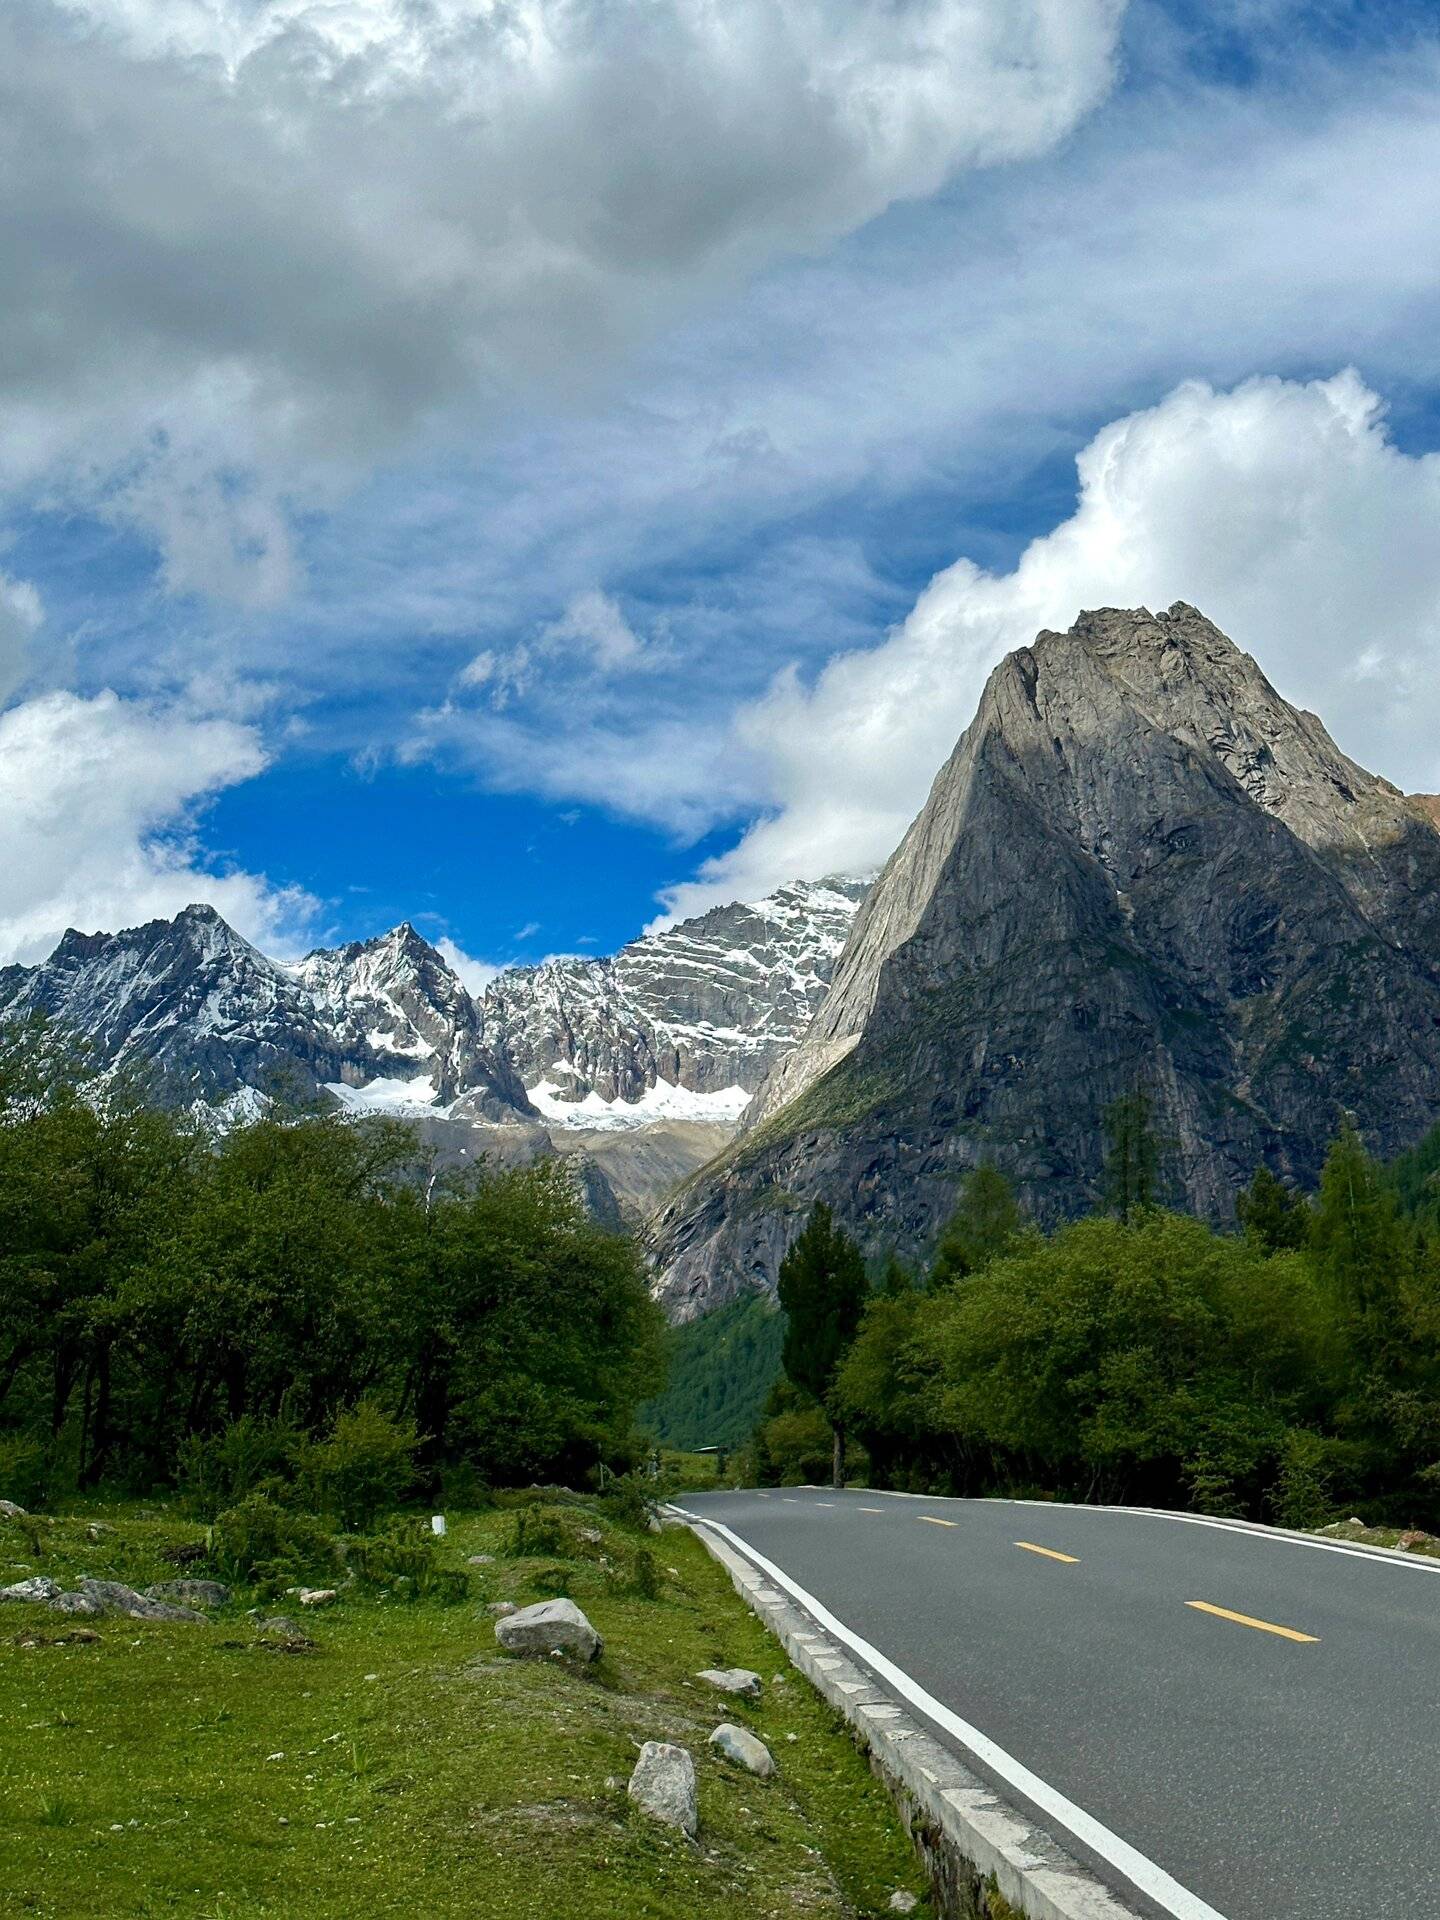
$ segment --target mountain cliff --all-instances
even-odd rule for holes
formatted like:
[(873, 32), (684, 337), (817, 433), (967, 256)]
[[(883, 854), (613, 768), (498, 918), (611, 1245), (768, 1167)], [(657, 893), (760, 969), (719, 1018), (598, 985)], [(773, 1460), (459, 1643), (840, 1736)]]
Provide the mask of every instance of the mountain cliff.
[(798, 1047), (770, 1071), (732, 1148), (670, 1203), (655, 1232), (663, 1296), (681, 1319), (774, 1277), (782, 1249), (814, 1198), (825, 1197), (870, 1248), (923, 1252), (953, 1204), (958, 1177), (987, 1160), (1012, 1177), (1036, 1217), (1048, 1222), (1093, 1206), (1101, 1191), (1104, 1108), (1139, 1083), (1154, 1097), (1172, 1199), (1218, 1221), (1232, 1217), (1234, 1193), (1263, 1158), (1281, 1175), (1312, 1181), (1343, 1108), (1383, 1151), (1410, 1144), (1440, 1112), (1440, 839), (1432, 803), (1408, 797), (1344, 757), (1316, 718), (1285, 703), (1255, 664), (1191, 606), (1099, 611), (1008, 656), (990, 677), (975, 718), (859, 913), (825, 1000)]

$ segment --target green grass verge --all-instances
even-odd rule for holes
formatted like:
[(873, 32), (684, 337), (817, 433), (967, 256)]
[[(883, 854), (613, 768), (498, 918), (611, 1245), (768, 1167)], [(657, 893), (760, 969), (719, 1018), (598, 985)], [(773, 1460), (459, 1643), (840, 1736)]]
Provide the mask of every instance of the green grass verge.
[[(0, 1911), (9, 1916), (194, 1916), (209, 1920), (342, 1920), (388, 1914), (472, 1920), (677, 1920), (880, 1915), (896, 1887), (922, 1892), (921, 1874), (885, 1795), (841, 1725), (737, 1599), (722, 1573), (688, 1532), (630, 1535), (589, 1513), (580, 1517), (600, 1535), (577, 1560), (503, 1558), (514, 1518), (498, 1509), (452, 1520), (445, 1562), (460, 1569), (473, 1552), (503, 1556), (472, 1572), (472, 1597), (458, 1607), (349, 1596), (304, 1618), (319, 1646), (292, 1654), (261, 1645), (242, 1597), (206, 1625), (74, 1621), (19, 1604), (0, 1607)], [(66, 1581), (85, 1573), (142, 1583), (175, 1575), (160, 1550), (201, 1536), (201, 1529), (161, 1509), (104, 1508), (42, 1526), (39, 1557), (14, 1526), (0, 1525), (0, 1582), (42, 1570)], [(595, 1667), (516, 1660), (499, 1652), (484, 1603), (568, 1590), (606, 1638)], [(690, 1747), (699, 1770), (701, 1830), (696, 1846), (643, 1819), (624, 1794), (639, 1741), (672, 1738)], [(773, 1749), (779, 1776), (760, 1782), (713, 1757), (706, 1738), (725, 1717), (750, 1725)], [(765, 1699), (753, 1706), (724, 1698), (693, 1678), (700, 1667), (748, 1665), (766, 1677)], [(662, 1587), (655, 1600), (634, 1593), (630, 1572), (642, 1547), (653, 1553)], [(99, 1633), (93, 1644), (66, 1639), (77, 1625)], [(87, 1517), (114, 1529), (89, 1539)]]

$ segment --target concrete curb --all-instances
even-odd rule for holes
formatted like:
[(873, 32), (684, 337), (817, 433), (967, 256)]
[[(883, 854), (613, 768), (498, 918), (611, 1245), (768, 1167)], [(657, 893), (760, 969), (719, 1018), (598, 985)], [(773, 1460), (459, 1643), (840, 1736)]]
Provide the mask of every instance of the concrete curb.
[(1031, 1920), (1138, 1920), (1139, 1910), (1121, 1900), (1024, 1813), (1009, 1804), (938, 1741), (801, 1608), (707, 1526), (690, 1521), (691, 1529), (728, 1573), (739, 1595), (785, 1648), (792, 1662), (846, 1719), (868, 1752), (872, 1767), (887, 1786), (930, 1872), (938, 1912), (947, 1920), (992, 1920), (991, 1882), (1014, 1912)]

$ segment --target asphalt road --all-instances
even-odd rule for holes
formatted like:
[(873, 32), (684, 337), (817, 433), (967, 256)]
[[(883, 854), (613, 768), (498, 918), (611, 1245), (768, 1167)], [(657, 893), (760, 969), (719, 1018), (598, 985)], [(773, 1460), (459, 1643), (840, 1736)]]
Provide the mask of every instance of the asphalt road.
[[(1246, 1530), (1139, 1511), (792, 1489), (685, 1496), (685, 1509), (725, 1525), (950, 1710), (1230, 1920), (1440, 1920), (1440, 1567), (1324, 1548), (1264, 1530)], [(1119, 1891), (1135, 1891), (1050, 1816), (1041, 1822)], [(1136, 1906), (1157, 1915), (1168, 1908), (1140, 1897)]]

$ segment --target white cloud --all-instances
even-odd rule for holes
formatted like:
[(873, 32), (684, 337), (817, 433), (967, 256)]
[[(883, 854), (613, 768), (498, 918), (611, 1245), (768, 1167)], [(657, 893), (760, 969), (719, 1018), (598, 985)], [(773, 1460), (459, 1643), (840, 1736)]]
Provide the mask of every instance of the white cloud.
[(1253, 655), (1286, 697), (1319, 713), (1350, 755), (1411, 789), (1440, 788), (1440, 453), (1408, 456), (1388, 439), (1381, 401), (1352, 370), (1311, 384), (1257, 377), (1223, 393), (1196, 381), (1099, 431), (1077, 460), (1081, 493), (1073, 516), (1028, 547), (1013, 573), (995, 574), (962, 558), (932, 581), (905, 622), (877, 647), (840, 654), (811, 685), (789, 670), (738, 716), (736, 738), (761, 766), (773, 811), (666, 902), (678, 914), (735, 896), (751, 897), (790, 877), (875, 865), (891, 853), (975, 707), (986, 675), (1001, 656), (1045, 628), (1066, 628), (1083, 607), (1193, 602)]
[(503, 970), (499, 965), (472, 957), (459, 947), (449, 936), (441, 938), (434, 943), (437, 950), (472, 997), (480, 998), (486, 986)]
[(293, 580), (289, 520), (441, 420), (456, 441), (524, 398), (574, 397), (622, 347), (653, 332), (680, 308), (790, 252), (818, 249), (903, 198), (926, 195), (958, 171), (1033, 156), (1058, 142), (1110, 89), (1122, 0), (726, 0), (289, 0), (10, 0), (0, 11), (0, 268), (8, 319), (0, 398), (8, 418), (0, 478), (105, 508), (161, 543), (171, 585), (273, 602)]
[(173, 914), (194, 901), (209, 902), (242, 933), (268, 950), (293, 951), (313, 903), (296, 891), (273, 888), (258, 874), (210, 871), (201, 861), (194, 834), (195, 810), (220, 790), (258, 774), (267, 762), (257, 731), (230, 719), (201, 716), (183, 707), (125, 700), (108, 691), (89, 698), (51, 691), (0, 713), (0, 817), (5, 823), (5, 854), (0, 866), (0, 962), (44, 959), (67, 927), (106, 932)]

